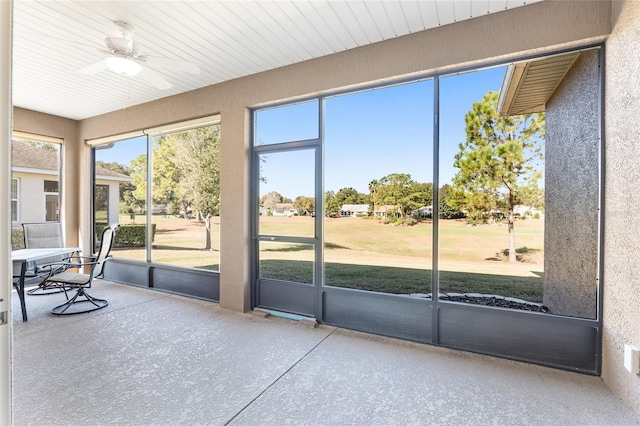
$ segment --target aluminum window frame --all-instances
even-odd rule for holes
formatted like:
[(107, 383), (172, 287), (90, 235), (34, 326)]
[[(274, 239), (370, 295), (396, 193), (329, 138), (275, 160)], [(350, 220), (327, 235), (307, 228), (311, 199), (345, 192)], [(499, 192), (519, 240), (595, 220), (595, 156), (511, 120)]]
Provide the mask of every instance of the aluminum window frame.
[[(329, 324), (432, 344), (529, 362), (589, 374), (599, 375), (602, 367), (602, 300), (604, 284), (603, 266), (604, 246), (604, 172), (605, 168), (604, 97), (605, 43), (594, 43), (581, 46), (542, 53), (515, 56), (509, 59), (492, 61), (477, 65), (457, 67), (441, 72), (426, 72), (422, 75), (399, 79), (386, 83), (365, 84), (357, 89), (340, 89), (317, 95), (297, 98), (295, 102), (276, 102), (251, 109), (251, 183), (251, 234), (254, 239), (258, 236), (257, 217), (258, 210), (257, 191), (259, 172), (256, 153), (265, 151), (263, 147), (256, 145), (255, 128), (256, 111), (318, 99), (323, 110), (325, 100), (330, 97), (429, 79), (434, 79), (433, 108), (433, 188), (433, 217), (439, 219), (438, 203), (439, 173), (440, 131), (440, 78), (490, 68), (575, 52), (598, 49), (598, 151), (599, 155), (597, 196), (599, 201), (597, 240), (595, 244), (597, 252), (597, 284), (596, 319), (591, 319), (511, 310), (503, 308), (469, 306), (435, 299), (428, 304), (431, 310), (432, 322), (428, 333), (414, 332), (404, 333), (388, 328), (372, 326), (376, 315), (358, 320), (349, 320), (344, 312), (330, 315)], [(583, 350), (564, 356), (558, 354), (562, 349), (556, 348), (541, 354), (536, 353), (535, 345), (530, 349), (522, 349), (517, 341), (507, 342), (484, 335), (479, 337), (471, 336), (459, 341), (442, 329), (481, 316), (488, 319), (489, 328), (498, 326), (499, 322), (490, 317), (503, 318), (509, 324), (518, 324), (534, 334), (548, 327), (563, 329), (552, 335), (556, 343), (565, 344), (567, 333), (576, 333), (572, 338), (578, 339)], [(439, 285), (438, 248), (439, 231), (438, 220), (434, 220), (432, 231), (432, 294), (438, 294)], [(321, 287), (318, 293), (316, 317), (322, 322), (332, 308), (323, 305), (332, 293), (340, 294), (341, 289)], [(256, 308), (258, 299), (256, 267), (258, 256), (255, 241), (251, 247), (251, 307)], [(320, 191), (320, 197), (316, 196), (316, 219), (324, 216), (324, 192)], [(320, 114), (320, 149), (324, 150), (324, 115)], [(448, 326), (443, 321), (443, 315), (452, 315), (450, 311), (457, 315)], [(320, 183), (324, 172), (324, 153), (320, 161)], [(318, 245), (324, 252), (324, 234), (319, 234), (321, 238)], [(358, 294), (354, 291), (344, 291), (343, 295)], [(365, 317), (368, 310), (365, 306), (360, 312)], [(394, 296), (381, 294), (382, 299)], [(316, 186), (323, 190), (322, 184), (317, 182)], [(443, 330), (446, 338), (440, 340)], [(373, 302), (370, 306), (375, 307), (378, 302)], [(324, 260), (320, 254), (319, 261)]]

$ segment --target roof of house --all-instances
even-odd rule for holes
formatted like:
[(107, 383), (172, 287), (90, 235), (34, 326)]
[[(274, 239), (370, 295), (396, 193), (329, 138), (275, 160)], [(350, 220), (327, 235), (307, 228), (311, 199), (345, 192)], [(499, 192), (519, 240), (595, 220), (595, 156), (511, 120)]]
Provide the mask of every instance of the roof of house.
[(398, 209), (399, 208), (395, 205), (378, 205), (380, 206), (376, 206), (374, 212), (379, 213), (385, 213), (389, 211), (397, 211)]
[(14, 140), (12, 144), (12, 168), (20, 167), (25, 168), (46, 170), (50, 171), (54, 171), (58, 169), (58, 161), (59, 163), (58, 153), (50, 150), (39, 148), (28, 143)]
[(344, 204), (341, 209), (341, 211), (347, 211), (358, 212), (367, 213), (369, 208), (369, 204)]
[(498, 110), (501, 116), (505, 116), (544, 112), (546, 108), (546, 103), (549, 99), (580, 54), (578, 51), (572, 53), (547, 57), (542, 59), (522, 62), (509, 66), (503, 80), (498, 103)]
[(274, 206), (275, 209), (282, 210), (292, 210), (294, 209), (294, 205), (291, 203), (276, 203)]
[[(29, 143), (14, 140), (12, 143), (12, 169), (19, 168), (24, 168), (49, 171), (57, 171), (59, 166), (59, 154), (54, 151), (40, 148)], [(104, 177), (125, 178), (130, 179), (129, 176), (107, 169), (96, 163), (95, 168), (96, 175)]]

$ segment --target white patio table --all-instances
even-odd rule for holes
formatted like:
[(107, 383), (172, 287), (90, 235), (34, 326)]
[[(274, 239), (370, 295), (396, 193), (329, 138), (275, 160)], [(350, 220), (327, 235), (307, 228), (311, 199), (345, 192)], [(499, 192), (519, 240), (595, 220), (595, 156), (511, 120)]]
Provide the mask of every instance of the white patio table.
[(14, 276), (13, 284), (18, 294), (20, 301), (23, 321), (27, 321), (27, 317), (24, 291), (25, 283), (27, 276), (27, 266), (29, 262), (31, 262), (51, 257), (74, 253), (80, 251), (79, 247), (61, 247), (59, 248), (44, 248), (22, 249), (12, 251), (13, 270), (16, 271), (16, 267), (18, 266), (20, 270), (19, 276)]

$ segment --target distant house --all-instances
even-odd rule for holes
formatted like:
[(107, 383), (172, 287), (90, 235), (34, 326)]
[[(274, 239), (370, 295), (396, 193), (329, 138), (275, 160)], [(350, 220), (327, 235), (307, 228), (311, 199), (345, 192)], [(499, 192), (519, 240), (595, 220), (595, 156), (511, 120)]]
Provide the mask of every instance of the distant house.
[(271, 211), (274, 216), (288, 216), (286, 217), (297, 215), (297, 209), (295, 209), (293, 204), (291, 203), (277, 203)]
[[(59, 153), (54, 150), (43, 149), (21, 141), (14, 141), (12, 145), (11, 218), (14, 226), (24, 223), (35, 222), (60, 221), (59, 164)], [(131, 182), (131, 177), (112, 171), (96, 165), (96, 199), (102, 199), (108, 223), (118, 223), (119, 203), (119, 186), (121, 182)]]
[(399, 209), (394, 205), (384, 205), (380, 206), (376, 206), (374, 210), (374, 217), (379, 217), (384, 218), (395, 212), (399, 212)]
[(369, 204), (343, 204), (340, 210), (340, 216), (345, 217), (354, 217), (358, 215), (368, 215), (369, 208)]
[(433, 207), (431, 206), (424, 206), (417, 209), (416, 209), (415, 213), (422, 219), (432, 218), (433, 214)]
[[(95, 166), (95, 201), (94, 205), (96, 217), (96, 221), (112, 224), (119, 223), (120, 199), (120, 183), (132, 182), (132, 178), (128, 176), (105, 168), (97, 164)], [(104, 205), (99, 198), (100, 193), (107, 195), (102, 197), (106, 202)], [(103, 217), (97, 217), (99, 214), (99, 209)], [(106, 212), (106, 218), (103, 216)]]
[(514, 213), (516, 217), (525, 218), (531, 218), (544, 219), (544, 211), (531, 206), (523, 205), (515, 205), (514, 208)]

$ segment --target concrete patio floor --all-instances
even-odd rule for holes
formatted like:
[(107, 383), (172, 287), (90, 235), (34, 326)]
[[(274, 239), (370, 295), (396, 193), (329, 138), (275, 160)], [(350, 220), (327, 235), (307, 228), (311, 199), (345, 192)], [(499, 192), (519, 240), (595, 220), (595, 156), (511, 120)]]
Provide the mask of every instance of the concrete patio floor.
[(266, 319), (221, 309), (218, 304), (102, 281), (95, 283), (90, 294), (110, 300), (109, 306), (101, 311), (66, 317), (54, 317), (48, 310), (65, 300), (63, 295), (27, 296), (28, 322), (22, 323), (17, 295), (13, 291), (13, 359), (14, 425), (92, 425), (115, 424), (146, 425), (182, 424), (241, 425), (521, 425), (528, 424), (581, 425), (638, 425), (638, 420), (611, 393), (600, 378), (325, 326), (312, 329), (293, 321), (271, 317)]

